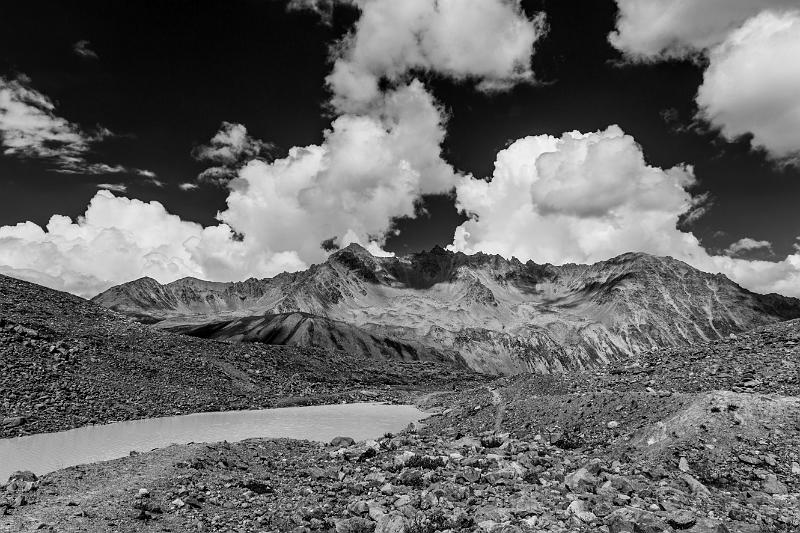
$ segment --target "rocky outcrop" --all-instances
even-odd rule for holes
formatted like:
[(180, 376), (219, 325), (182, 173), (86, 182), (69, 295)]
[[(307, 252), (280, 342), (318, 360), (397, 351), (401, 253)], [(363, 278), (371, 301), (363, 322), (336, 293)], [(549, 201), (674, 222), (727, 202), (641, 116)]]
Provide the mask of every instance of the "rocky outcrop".
[[(350, 325), (350, 338), (380, 337), (379, 347), (359, 350), (408, 359), (408, 349), (386, 350), (388, 344), (423, 347), (431, 354), (444, 354), (453, 349), (473, 369), (492, 374), (511, 374), (533, 370), (547, 372), (592, 368), (662, 346), (684, 346), (721, 338), (756, 327), (800, 316), (800, 300), (774, 295), (759, 295), (741, 288), (723, 275), (702, 272), (672, 258), (631, 253), (591, 265), (541, 265), (505, 259), (497, 255), (452, 253), (441, 248), (404, 257), (374, 257), (358, 245), (350, 245), (307, 271), (239, 283), (216, 284), (186, 278), (163, 286), (146, 279), (113, 288), (94, 298), (95, 302), (146, 321), (158, 321), (163, 327), (174, 328), (221, 322), (239, 323), (246, 316), (305, 314)], [(309, 345), (327, 347), (333, 342), (328, 335), (304, 335)]]

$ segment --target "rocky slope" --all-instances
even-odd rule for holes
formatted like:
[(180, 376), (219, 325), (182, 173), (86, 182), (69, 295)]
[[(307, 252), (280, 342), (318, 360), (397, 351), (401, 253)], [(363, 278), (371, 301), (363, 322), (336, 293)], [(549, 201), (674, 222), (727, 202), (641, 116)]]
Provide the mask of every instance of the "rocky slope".
[(675, 533), (800, 532), (800, 321), (796, 320), (701, 345), (643, 353), (635, 359), (597, 372), (505, 377), (481, 386), (431, 397), (428, 407), (439, 412), (422, 428), (359, 443), (340, 438), (329, 444), (282, 440), (176, 446), (114, 461), (70, 468), (36, 479), (29, 473), (20, 473), (9, 482), (1, 499), (0, 528), (70, 531), (193, 531), (370, 533), (519, 533), (536, 532)]
[(395, 400), (408, 389), (446, 388), (478, 379), (472, 372), (433, 362), (385, 360), (313, 348), (256, 344), (236, 344), (193, 338), (157, 330), (75, 296), (0, 275), (0, 437), (66, 429), (87, 424), (194, 412), (267, 407), (278, 405), (382, 399)]
[(171, 331), (197, 337), (238, 342), (260, 342), (268, 344), (305, 347), (312, 346), (320, 349), (346, 352), (359, 357), (408, 361), (422, 360), (447, 362), (454, 365), (466, 367), (466, 364), (456, 350), (435, 349), (416, 341), (399, 341), (391, 337), (370, 333), (349, 324), (301, 312), (273, 314), (243, 317), (229, 321), (213, 322), (200, 325), (179, 325), (166, 328)]
[[(408, 359), (408, 349), (386, 349), (387, 344), (400, 343), (418, 350), (424, 345), (427, 359), (448, 360), (456, 353), (472, 368), (485, 373), (558, 372), (586, 369), (662, 346), (682, 346), (720, 338), (758, 326), (800, 316), (800, 300), (774, 295), (758, 295), (743, 289), (724, 276), (704, 273), (671, 258), (631, 253), (591, 265), (541, 265), (482, 254), (451, 253), (440, 248), (402, 258), (377, 258), (355, 244), (332, 254), (326, 262), (299, 273), (279, 275), (275, 278), (223, 284), (186, 279), (163, 285), (146, 278), (110, 289), (92, 299), (97, 303), (166, 328), (188, 328), (214, 322), (214, 334), (229, 338), (256, 339), (251, 330), (259, 320), (272, 324), (275, 318), (246, 319), (242, 317), (303, 312), (318, 317), (309, 321), (339, 333), (293, 336), (277, 335), (289, 344), (331, 346), (332, 337), (349, 337), (347, 349)], [(349, 324), (350, 328), (332, 327), (330, 321)]]

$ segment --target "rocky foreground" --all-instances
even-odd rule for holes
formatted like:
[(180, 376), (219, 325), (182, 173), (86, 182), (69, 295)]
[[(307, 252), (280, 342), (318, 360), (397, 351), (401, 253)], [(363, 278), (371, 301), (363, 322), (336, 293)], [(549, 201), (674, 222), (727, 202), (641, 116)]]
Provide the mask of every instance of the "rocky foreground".
[(409, 390), (437, 390), (483, 382), (487, 379), (456, 367), (433, 362), (384, 360), (316, 349), (258, 344), (237, 344), (192, 338), (156, 330), (80, 298), (0, 275), (0, 438), (68, 429), (89, 424), (199, 412), (357, 401), (405, 401)]
[(326, 444), (282, 440), (176, 446), (114, 461), (66, 469), (37, 479), (28, 473), (18, 473), (5, 488), (5, 516), (0, 518), (0, 530), (49, 529), (60, 531), (227, 531), (377, 533), (600, 531), (610, 533), (800, 531), (800, 400), (797, 393), (800, 367), (800, 320), (756, 330), (722, 342), (678, 350), (650, 352), (631, 362), (597, 372), (560, 376), (520, 376), (434, 396), (427, 406), (436, 413), (423, 428), (356, 444), (345, 438)]

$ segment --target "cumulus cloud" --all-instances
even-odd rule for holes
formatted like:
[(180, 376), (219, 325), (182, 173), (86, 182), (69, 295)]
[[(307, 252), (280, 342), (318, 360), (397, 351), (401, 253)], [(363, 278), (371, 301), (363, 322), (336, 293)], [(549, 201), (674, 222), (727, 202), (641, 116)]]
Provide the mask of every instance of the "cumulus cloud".
[[(470, 219), (457, 228), (450, 249), (470, 253), (481, 251), (526, 260), (559, 264), (572, 262), (591, 263), (632, 251), (675, 257), (706, 271), (723, 273), (752, 290), (800, 295), (800, 252), (780, 262), (758, 261), (710, 255), (692, 233), (679, 229), (683, 217), (703, 201), (690, 193), (695, 180), (692, 167), (685, 165), (664, 169), (647, 165), (640, 145), (616, 125), (591, 133), (569, 132), (559, 137), (540, 135), (520, 139), (498, 153), (491, 181), (463, 177), (456, 188), (458, 207), (470, 215)], [(732, 247), (739, 252), (771, 245), (744, 238)]]
[(696, 97), (698, 116), (715, 128), (728, 140), (734, 140), (744, 135), (752, 135), (752, 147), (766, 150), (769, 156), (781, 163), (798, 163), (800, 151), (800, 64), (800, 11), (796, 0), (710, 0), (699, 2), (680, 0), (617, 0), (619, 11), (616, 30), (609, 35), (610, 42), (628, 58), (637, 61), (653, 61), (702, 55), (707, 62), (704, 78)]
[(187, 275), (219, 280), (242, 279), (254, 274), (269, 275), (306, 266), (291, 252), (267, 256), (249, 253), (244, 244), (236, 240), (230, 227), (224, 224), (205, 228), (171, 214), (158, 202), (147, 203), (114, 196), (110, 191), (99, 191), (91, 201), (84, 215), (73, 222), (69, 217), (54, 215), (45, 228), (30, 222), (0, 227), (0, 272), (89, 297), (112, 285), (147, 275), (162, 281), (170, 281)]
[(243, 234), (247, 247), (275, 252), (293, 250), (306, 262), (322, 261), (326, 254), (319, 243), (335, 237), (341, 243), (358, 242), (367, 247), (372, 242), (381, 244), (386, 233), (392, 229), (393, 218), (414, 216), (416, 201), (421, 194), (440, 193), (449, 190), (455, 182), (456, 175), (451, 166), (441, 160), (440, 147), (444, 132), (440, 114), (431, 96), (417, 80), (385, 95), (381, 106), (384, 112), (381, 117), (346, 115), (337, 118), (326, 133), (323, 144), (292, 148), (287, 157), (271, 162), (253, 160), (242, 169), (227, 200), (228, 209), (219, 215), (222, 220)]
[(101, 183), (97, 184), (97, 188), (111, 191), (119, 193), (123, 193), (127, 191), (127, 185), (120, 183)]
[(724, 137), (730, 140), (752, 133), (751, 145), (765, 149), (774, 159), (797, 163), (800, 156), (800, 54), (800, 11), (782, 13), (764, 12), (750, 19), (741, 27), (733, 32), (720, 44), (710, 51), (708, 65), (696, 99), (702, 117), (719, 129)]
[(90, 59), (98, 59), (98, 55), (90, 47), (90, 42), (87, 40), (80, 40), (73, 45), (73, 49), (74, 53), (80, 57)]
[(692, 206), (692, 197), (685, 189), (694, 183), (693, 169), (686, 165), (665, 170), (647, 165), (640, 146), (617, 126), (611, 126), (605, 130), (591, 133), (569, 132), (559, 137), (544, 135), (522, 138), (498, 154), (491, 182), (466, 177), (456, 186), (457, 206), (474, 217), (457, 228), (452, 248), (470, 253), (481, 251), (554, 263), (599, 261), (630, 249), (664, 255), (688, 243), (697, 244), (693, 235), (675, 230), (679, 215)]
[(648, 61), (691, 56), (715, 46), (724, 41), (731, 32), (740, 26), (748, 19), (767, 9), (779, 10), (797, 7), (796, 0), (704, 0), (700, 2), (688, 0), (616, 0), (619, 11), (615, 30), (609, 34), (609, 40), (613, 46), (626, 54), (630, 59)]
[(198, 184), (187, 182), (183, 182), (185, 183), (181, 183), (177, 186), (182, 190), (185, 191), (189, 191), (194, 190), (198, 188)]
[(20, 76), (15, 79), (0, 78), (0, 143), (3, 147), (3, 155), (46, 160), (53, 163), (53, 170), (60, 173), (103, 174), (111, 174), (125, 172), (135, 173), (139, 169), (129, 169), (123, 166), (87, 162), (86, 157), (94, 144), (114, 135), (111, 131), (100, 126), (93, 132), (86, 132), (78, 125), (69, 121), (55, 113), (55, 104), (45, 95), (30, 86), (30, 79), (25, 76)]
[(518, 0), (410, 0), (399, 2), (392, 0), (360, 0), (355, 2), (362, 12), (355, 29), (336, 48), (333, 70), (326, 80), (334, 93), (332, 104), (342, 112), (360, 111), (378, 96), (381, 79), (397, 82), (412, 70), (432, 71), (457, 80), (475, 80), (485, 90), (507, 88), (516, 83), (533, 80), (530, 61), (535, 43), (545, 32), (544, 15), (529, 18), (525, 15)]
[(255, 158), (270, 158), (275, 149), (273, 144), (255, 138), (249, 135), (245, 126), (237, 123), (223, 122), (217, 133), (213, 136), (208, 144), (198, 146), (192, 152), (192, 156), (197, 160), (216, 164), (203, 171), (198, 177), (199, 181), (225, 185), (237, 175), (239, 169), (247, 162)]
[(726, 254), (732, 256), (755, 250), (766, 250), (770, 252), (772, 251), (772, 242), (765, 240), (757, 240), (749, 237), (745, 237), (731, 244), (725, 251)]

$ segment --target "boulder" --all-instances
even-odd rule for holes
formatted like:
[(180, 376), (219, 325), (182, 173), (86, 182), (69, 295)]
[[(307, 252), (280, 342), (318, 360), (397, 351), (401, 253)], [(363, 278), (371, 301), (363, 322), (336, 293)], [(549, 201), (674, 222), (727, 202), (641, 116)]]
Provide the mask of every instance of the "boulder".
[(669, 525), (678, 530), (687, 529), (695, 525), (696, 521), (695, 515), (691, 511), (685, 510), (677, 510), (669, 513), (666, 518)]
[(375, 529), (375, 533), (407, 533), (409, 530), (409, 525), (407, 519), (401, 515), (393, 513), (381, 516), (376, 525)]
[(338, 436), (331, 440), (331, 445), (337, 447), (345, 447), (352, 446), (355, 442), (354, 438), (342, 436)]
[(22, 416), (15, 416), (13, 417), (9, 417), (3, 418), (1, 424), (3, 428), (11, 428), (18, 427), (25, 424), (27, 421), (26, 417)]
[(571, 516), (573, 516), (583, 523), (591, 523), (597, 519), (596, 515), (587, 509), (585, 501), (579, 500), (575, 500), (567, 507), (567, 513)]
[(765, 492), (772, 495), (779, 494), (788, 494), (788, 489), (786, 485), (778, 480), (776, 475), (772, 474), (768, 474), (762, 486), (764, 491)]
[(335, 523), (335, 529), (336, 533), (372, 533), (376, 528), (376, 524), (371, 520), (359, 517), (346, 518), (348, 519), (337, 520)]
[(38, 480), (38, 478), (33, 472), (29, 471), (15, 471), (9, 476), (8, 481), (11, 482), (15, 481), (24, 482), (34, 482)]
[(564, 482), (567, 487), (574, 492), (589, 492), (593, 490), (595, 485), (599, 480), (591, 474), (587, 468), (583, 467), (565, 476)]

